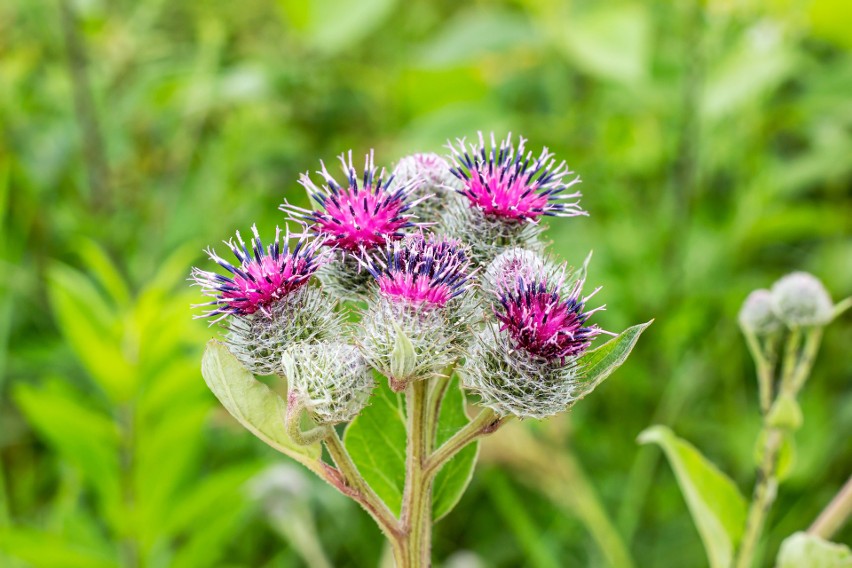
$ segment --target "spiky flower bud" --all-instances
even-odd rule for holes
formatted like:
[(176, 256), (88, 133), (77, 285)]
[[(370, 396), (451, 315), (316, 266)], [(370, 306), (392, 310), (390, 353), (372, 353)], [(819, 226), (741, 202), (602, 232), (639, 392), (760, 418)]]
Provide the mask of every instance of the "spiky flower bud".
[(568, 193), (569, 188), (581, 181), (578, 176), (564, 183), (564, 178), (573, 175), (564, 161), (558, 164), (546, 147), (536, 159), (531, 152), (525, 152), (525, 139), (521, 138), (516, 148), (509, 135), (498, 145), (492, 132), (490, 147), (486, 147), (483, 134), (479, 132), (479, 144), (466, 145), (464, 139), (458, 139), (456, 145), (449, 144), (453, 166), (450, 171), (463, 183), (458, 193), (467, 201), (467, 210), (454, 203), (448, 208), (441, 221), (443, 229), (452, 236), (465, 236), (473, 248), (479, 262), (488, 263), (505, 247), (520, 246), (527, 248), (541, 249), (537, 242), (541, 229), (537, 224), (542, 216), (569, 216), (586, 215), (576, 200), (582, 195), (578, 192)]
[(318, 270), (317, 277), (321, 283), (324, 290), (337, 299), (354, 301), (367, 300), (372, 294), (376, 286), (375, 278), (363, 267), (361, 260), (362, 255), (358, 253), (351, 253), (342, 251), (335, 251), (332, 259)]
[(300, 181), (316, 203), (320, 204), (320, 209), (312, 211), (297, 207), (286, 202), (279, 208), (300, 221), (308, 223), (310, 230), (322, 236), (327, 244), (354, 253), (382, 246), (403, 236), (403, 230), (413, 226), (409, 210), (413, 204), (409, 200), (412, 185), (395, 183), (393, 176), (385, 180), (385, 170), (378, 171), (375, 165), (372, 151), (367, 155), (361, 185), (352, 161), (352, 153), (350, 149), (347, 160), (345, 154), (339, 157), (347, 179), (346, 187), (339, 185), (331, 175), (323, 162), (319, 172), (325, 183), (321, 186), (316, 185), (307, 173), (302, 175)]
[(192, 278), (212, 300), (202, 306), (213, 306), (200, 317), (214, 317), (213, 322), (225, 321), (228, 331), (226, 336), (231, 352), (254, 374), (266, 375), (280, 372), (281, 355), (286, 348), (296, 342), (318, 341), (335, 335), (340, 327), (339, 317), (335, 314), (334, 305), (321, 291), (308, 285), (310, 279), (321, 265), (327, 261), (328, 252), (320, 248), (321, 242), (302, 239), (290, 250), (288, 242), (291, 234), (286, 233), (282, 241), (280, 230), (276, 230), (275, 239), (265, 250), (256, 227), (252, 226), (251, 252), (237, 231), (235, 240), (225, 242), (240, 263), (234, 265), (220, 257), (211, 249), (207, 250), (209, 257), (229, 272), (231, 277), (193, 267)]
[(549, 281), (553, 274), (544, 269), (536, 274), (519, 276), (514, 284), (504, 284), (499, 288), (500, 298), (493, 311), (500, 325), (490, 325), (476, 337), (461, 374), (466, 388), (480, 395), (483, 404), (503, 415), (540, 418), (567, 410), (583, 391), (583, 381), (577, 370), (577, 358), (590, 346), (592, 339), (603, 331), (595, 325), (586, 325), (589, 316), (599, 309), (584, 311), (586, 301), (594, 294), (581, 298), (582, 278), (566, 286), (562, 280)]
[(365, 266), (378, 282), (377, 291), (362, 319), (362, 348), (371, 365), (391, 379), (392, 387), (401, 388), (409, 381), (437, 375), (457, 358), (459, 339), (468, 330), (466, 315), (472, 313), (462, 296), (469, 287), (470, 278), (468, 254), (458, 241), (438, 237), (415, 234), (388, 246), (379, 254), (373, 256)]
[(528, 277), (541, 272), (549, 265), (548, 261), (538, 252), (518, 247), (512, 247), (499, 254), (487, 267), (482, 277), (481, 288), (486, 294), (498, 295), (498, 290), (517, 281), (519, 277)]
[(771, 334), (780, 330), (783, 324), (774, 311), (772, 296), (769, 290), (763, 289), (759, 289), (753, 291), (748, 295), (741, 308), (738, 317), (739, 323), (743, 329), (759, 336)]
[(418, 203), (410, 210), (422, 221), (436, 221), (445, 207), (448, 195), (454, 190), (460, 189), (460, 182), (450, 171), (450, 164), (436, 153), (417, 153), (401, 158), (394, 170), (394, 175), (398, 183), (412, 185), (412, 200)]
[(371, 371), (364, 358), (355, 346), (335, 342), (298, 345), (287, 350), (283, 355), (282, 364), (289, 382), (290, 392), (296, 396), (318, 425), (331, 425), (352, 420), (365, 406), (375, 384)]
[(829, 294), (820, 280), (807, 272), (794, 272), (783, 277), (774, 283), (771, 290), (771, 297), (774, 310), (777, 316), (790, 327), (813, 326), (820, 326), (825, 325), (831, 321), (833, 313), (833, 303)]

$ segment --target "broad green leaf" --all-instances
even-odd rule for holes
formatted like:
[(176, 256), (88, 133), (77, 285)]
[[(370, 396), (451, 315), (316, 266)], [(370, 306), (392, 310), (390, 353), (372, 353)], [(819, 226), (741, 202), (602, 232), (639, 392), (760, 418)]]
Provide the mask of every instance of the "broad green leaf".
[[(371, 403), (347, 428), (344, 438), (345, 444), (361, 474), (394, 513), (400, 512), (405, 479), (406, 429), (404, 402), (402, 395), (394, 393), (386, 386), (385, 381), (381, 381), (381, 386), (376, 389)], [(444, 516), (455, 506), (469, 483), (474, 467), (478, 448), (475, 443), (463, 450), (444, 466), (436, 477), (433, 493), (433, 517), (437, 520)], [(437, 429), (437, 444), (442, 443), (468, 422), (464, 412), (464, 398), (460, 389), (450, 386), (444, 399)]]
[(210, 339), (203, 357), (201, 368), (204, 379), (210, 389), (232, 416), (247, 429), (270, 446), (312, 469), (317, 469), (321, 455), (321, 445), (301, 446), (292, 441), (287, 434), (284, 422), (286, 410), (286, 401), (264, 384), (256, 380), (228, 350), (224, 343)]
[[(478, 441), (464, 448), (440, 470), (435, 479), (433, 491), (433, 516), (436, 521), (442, 518), (452, 510), (461, 498), (471, 479), (475, 468), (479, 445)], [(436, 448), (469, 422), (465, 412), (465, 398), (460, 384), (456, 386), (451, 383), (443, 401), (436, 436)]]
[(22, 528), (0, 529), (0, 551), (11, 557), (24, 561), (33, 567), (68, 568), (117, 568), (120, 564), (111, 551), (90, 549), (68, 541), (60, 536), (35, 530)]
[(798, 532), (785, 539), (780, 548), (776, 568), (852, 568), (852, 551), (845, 545), (826, 541), (817, 536), (802, 532)]
[(348, 426), (344, 435), (344, 443), (359, 471), (367, 482), (394, 513), (399, 514), (400, 510), (405, 479), (406, 431), (403, 397), (391, 391), (384, 380), (380, 380), (380, 386), (375, 389), (370, 404)]
[(639, 435), (638, 440), (641, 444), (656, 443), (663, 449), (671, 465), (705, 547), (711, 568), (727, 568), (731, 565), (732, 555), (744, 529), (747, 510), (746, 502), (733, 482), (693, 446), (675, 435), (668, 427), (657, 425), (647, 429)]
[(645, 323), (633, 326), (623, 332), (603, 345), (587, 352), (578, 362), (578, 376), (582, 377), (580, 389), (578, 393), (577, 401), (590, 393), (619, 367), (623, 364), (634, 347), (640, 335), (654, 320)]

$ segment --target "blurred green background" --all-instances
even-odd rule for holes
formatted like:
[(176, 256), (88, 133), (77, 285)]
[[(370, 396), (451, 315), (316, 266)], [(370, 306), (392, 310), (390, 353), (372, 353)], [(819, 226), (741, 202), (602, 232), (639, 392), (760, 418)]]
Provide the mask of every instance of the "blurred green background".
[[(576, 265), (594, 248), (591, 281), (603, 285), (601, 324), (612, 331), (656, 317), (628, 364), (565, 419), (528, 427), (542, 455), (559, 456), (560, 467), (519, 465), (498, 432), (459, 507), (436, 527), (435, 562), (461, 566), (582, 566), (609, 566), (598, 535), (612, 528), (638, 567), (701, 566), (707, 561), (671, 471), (656, 449), (638, 447), (634, 437), (651, 423), (666, 423), (701, 448), (750, 495), (754, 441), (759, 427), (754, 372), (735, 323), (738, 306), (749, 291), (797, 268), (814, 272), (838, 299), (852, 293), (852, 8), (847, 0), (566, 1), (286, 0), (4, 0), (0, 5), (0, 340), (0, 565), (47, 567), (284, 566), (323, 565), (311, 547), (312, 522), (333, 566), (376, 566), (381, 553), (381, 534), (358, 507), (295, 470), (280, 471), (264, 489), (247, 481), (281, 458), (231, 421), (205, 387), (199, 372), (201, 349), (216, 330), (190, 318), (197, 291), (187, 288), (189, 266), (203, 261), (201, 250), (256, 222), (267, 235), (284, 219), (275, 207), (284, 199), (304, 201), (296, 176), (352, 147), (357, 155), (375, 147), (378, 162), (390, 167), (404, 153), (441, 150), (447, 139), (486, 131), (522, 133), (534, 149), (546, 144), (583, 177), (583, 204), (592, 217), (552, 222), (553, 251)], [(848, 316), (829, 328), (815, 371), (803, 394), (804, 426), (797, 434), (797, 461), (770, 517), (765, 566), (784, 536), (808, 526), (852, 470), (852, 325)], [(609, 523), (598, 521), (589, 508), (607, 512)], [(852, 528), (834, 540), (850, 543)]]

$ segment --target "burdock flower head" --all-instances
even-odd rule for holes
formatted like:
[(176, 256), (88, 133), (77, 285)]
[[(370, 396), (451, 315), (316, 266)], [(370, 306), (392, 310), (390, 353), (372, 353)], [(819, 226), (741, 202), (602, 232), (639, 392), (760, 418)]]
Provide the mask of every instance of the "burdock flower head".
[(378, 171), (375, 165), (372, 151), (366, 156), (364, 170), (360, 178), (353, 164), (351, 149), (348, 154), (342, 154), (339, 158), (346, 176), (346, 184), (338, 184), (322, 162), (319, 173), (325, 184), (318, 185), (313, 182), (308, 173), (302, 174), (300, 181), (319, 208), (315, 210), (307, 210), (285, 202), (280, 209), (300, 221), (308, 224), (310, 230), (323, 238), (325, 243), (338, 249), (337, 259), (326, 266), (319, 276), (327, 288), (340, 297), (353, 299), (363, 296), (370, 281), (369, 276), (361, 271), (356, 257), (368, 251), (402, 238), (405, 230), (414, 226), (409, 209), (417, 203), (410, 201), (411, 183), (394, 183), (394, 175), (385, 179), (385, 170)]
[(425, 378), (438, 374), (458, 357), (458, 343), (467, 328), (467, 317), (473, 312), (463, 296), (470, 286), (471, 264), (468, 252), (459, 241), (442, 237), (413, 234), (400, 241), (387, 245), (381, 253), (373, 255), (364, 265), (379, 285), (364, 314), (361, 342), (364, 353), (371, 365), (390, 378), (392, 388), (401, 389), (410, 380)]
[(583, 394), (584, 386), (577, 369), (577, 360), (588, 348), (595, 337), (604, 332), (596, 325), (588, 323), (589, 316), (604, 307), (586, 311), (586, 303), (598, 290), (582, 297), (583, 277), (567, 284), (564, 269), (559, 277), (546, 267), (537, 270), (533, 268), (517, 271), (515, 282), (505, 281), (497, 288), (498, 301), (492, 306), (497, 323), (486, 328), (475, 340), (463, 372), (465, 385), (482, 396), (482, 403), (503, 415), (541, 418), (567, 409)]
[(545, 147), (537, 157), (525, 149), (526, 140), (521, 137), (516, 148), (509, 134), (498, 146), (493, 133), (488, 147), (480, 131), (478, 144), (467, 145), (463, 139), (449, 145), (453, 166), (450, 171), (460, 180), (462, 187), (458, 191), (467, 203), (466, 208), (455, 202), (449, 207), (442, 220), (443, 229), (453, 236), (470, 235), (471, 243), (482, 262), (490, 262), (504, 247), (519, 246), (536, 249), (542, 248), (537, 240), (542, 229), (537, 222), (544, 216), (569, 217), (588, 214), (579, 206), (580, 192), (570, 190), (581, 181), (567, 166), (564, 161), (558, 163)]
[(238, 262), (232, 263), (217, 255), (212, 248), (207, 250), (209, 257), (227, 271), (229, 275), (192, 268), (192, 278), (212, 300), (204, 305), (211, 308), (199, 317), (213, 317), (213, 323), (225, 320), (229, 330), (228, 339), (232, 352), (255, 374), (270, 374), (279, 372), (282, 349), (291, 343), (299, 341), (309, 341), (332, 335), (339, 324), (331, 303), (324, 299), (320, 291), (308, 285), (310, 279), (328, 258), (328, 251), (321, 248), (321, 241), (299, 238), (292, 250), (289, 246), (290, 232), (286, 232), (282, 240), (281, 229), (276, 229), (275, 239), (265, 249), (256, 227), (252, 226), (251, 250), (237, 231), (236, 238), (226, 242)]

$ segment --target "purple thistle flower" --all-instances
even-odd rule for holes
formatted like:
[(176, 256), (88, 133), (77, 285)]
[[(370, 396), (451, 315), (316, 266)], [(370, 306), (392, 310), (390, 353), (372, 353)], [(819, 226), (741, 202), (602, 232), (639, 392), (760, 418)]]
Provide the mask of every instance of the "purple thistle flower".
[(548, 285), (546, 273), (541, 272), (537, 275), (519, 275), (515, 284), (499, 286), (499, 305), (494, 305), (494, 313), (501, 324), (500, 331), (507, 331), (516, 348), (547, 360), (560, 359), (563, 364), (566, 358), (578, 356), (590, 346), (592, 339), (601, 333), (606, 333), (596, 325), (585, 325), (588, 318), (603, 306), (587, 312), (583, 311), (586, 303), (600, 288), (583, 298), (579, 298), (584, 280), (577, 280), (564, 297), (562, 293), (564, 275), (553, 285)]
[(457, 139), (458, 148), (450, 144), (451, 156), (454, 166), (450, 171), (463, 182), (463, 188), (458, 192), (469, 200), (471, 207), (478, 207), (485, 215), (518, 222), (535, 221), (544, 215), (569, 217), (587, 214), (575, 200), (582, 196), (580, 192), (566, 193), (569, 188), (581, 181), (578, 176), (563, 184), (563, 178), (573, 174), (564, 161), (557, 165), (552, 154), (545, 147), (537, 159), (533, 159), (532, 152), (524, 153), (525, 138), (520, 138), (517, 150), (511, 141), (511, 134), (497, 146), (492, 132), (490, 149), (486, 149), (483, 134), (479, 132), (479, 145), (466, 145), (464, 139)]
[(299, 183), (305, 187), (315, 201), (321, 205), (321, 209), (310, 211), (285, 203), (279, 208), (310, 224), (311, 230), (325, 237), (328, 244), (350, 252), (372, 249), (402, 238), (404, 229), (412, 227), (411, 216), (406, 213), (415, 203), (407, 203), (411, 188), (411, 184), (400, 184), (396, 189), (390, 189), (394, 176), (384, 180), (385, 171), (377, 172), (371, 151), (366, 158), (362, 182), (360, 186), (358, 176), (352, 162), (352, 153), (350, 149), (347, 162), (345, 153), (339, 157), (347, 177), (348, 187), (341, 187), (329, 173), (323, 161), (319, 173), (326, 182), (322, 187), (317, 186), (310, 178), (308, 173), (302, 174)]
[(274, 241), (265, 249), (258, 233), (256, 226), (252, 226), (251, 252), (237, 231), (235, 240), (225, 242), (239, 262), (236, 266), (221, 258), (210, 248), (206, 251), (211, 259), (233, 275), (229, 276), (194, 268), (191, 276), (207, 295), (213, 297), (213, 301), (202, 305), (215, 307), (198, 317), (207, 317), (221, 314), (217, 321), (229, 315), (242, 316), (260, 312), (268, 316), (272, 305), (302, 287), (326, 260), (327, 252), (318, 250), (323, 243), (319, 240), (306, 241), (303, 236), (293, 249), (289, 249), (290, 234), (288, 230), (281, 245), (281, 230), (277, 227)]
[(471, 275), (468, 270), (470, 266), (470, 260), (460, 241), (430, 235), (414, 234), (402, 241), (388, 244), (381, 255), (364, 263), (365, 268), (373, 275), (378, 284), (380, 294), (390, 300), (425, 308), (444, 307), (448, 301), (462, 294), (466, 289)]

